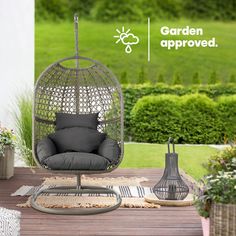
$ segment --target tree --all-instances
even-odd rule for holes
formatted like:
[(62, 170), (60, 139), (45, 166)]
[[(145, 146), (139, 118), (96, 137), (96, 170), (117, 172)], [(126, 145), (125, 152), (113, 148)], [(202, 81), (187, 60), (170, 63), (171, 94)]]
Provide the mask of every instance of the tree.
[(236, 79), (234, 74), (233, 74), (230, 76), (229, 83), (236, 83)]
[(193, 75), (192, 82), (192, 84), (200, 84), (201, 82), (199, 77), (199, 73), (197, 72), (196, 71)]
[(165, 83), (165, 80), (163, 74), (159, 74), (157, 82), (160, 83)]
[(120, 83), (123, 84), (128, 84), (127, 76), (127, 72), (125, 71), (124, 70), (121, 74), (120, 79)]
[(142, 66), (138, 76), (138, 84), (142, 84), (146, 82), (147, 80), (147, 76), (143, 66)]
[(218, 82), (218, 78), (216, 73), (217, 72), (213, 71), (210, 76), (208, 82), (208, 84), (216, 84)]
[(182, 84), (182, 80), (179, 74), (180, 73), (175, 73), (173, 77), (173, 79), (172, 84), (175, 85), (181, 85)]

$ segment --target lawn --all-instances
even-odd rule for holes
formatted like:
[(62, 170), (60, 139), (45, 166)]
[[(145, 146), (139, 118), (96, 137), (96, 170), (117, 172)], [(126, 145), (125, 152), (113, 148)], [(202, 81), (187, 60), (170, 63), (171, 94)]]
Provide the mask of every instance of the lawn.
[[(151, 62), (147, 63), (147, 25), (134, 23), (100, 23), (81, 20), (79, 28), (80, 55), (86, 56), (97, 60), (110, 67), (119, 79), (122, 72), (127, 72), (128, 82), (136, 82), (143, 67), (146, 75), (150, 80), (154, 80), (161, 74), (170, 81), (175, 73), (179, 73), (186, 84), (191, 83), (194, 72), (198, 72), (201, 79), (206, 82), (214, 70), (222, 81), (227, 80), (231, 74), (236, 75), (236, 56), (235, 52), (236, 30), (236, 22), (229, 23), (202, 21), (193, 22), (186, 20), (171, 22), (157, 22), (151, 24)], [(35, 48), (35, 68), (36, 78), (48, 65), (57, 60), (66, 57), (74, 55), (74, 41), (73, 22), (53, 23), (43, 22), (45, 23), (36, 23), (36, 28), (35, 37), (36, 41)], [(187, 25), (194, 27), (202, 27), (204, 36), (171, 36), (179, 39), (184, 38), (198, 39), (202, 38), (207, 39), (216, 38), (219, 48), (182, 48), (178, 50), (169, 50), (160, 47), (160, 40), (168, 36), (161, 36), (160, 31), (160, 27), (164, 26), (175, 27), (183, 27)], [(131, 31), (140, 38), (140, 44), (132, 46), (133, 52), (129, 54), (124, 53), (124, 45), (120, 44), (115, 44), (116, 39), (112, 37), (117, 34), (116, 28), (121, 29), (124, 24), (125, 29), (131, 28)]]
[[(163, 168), (165, 160), (165, 154), (167, 151), (167, 145), (161, 144), (151, 144), (129, 143), (125, 143), (125, 153), (124, 158), (121, 165), (122, 168)], [(205, 173), (206, 175), (206, 171), (201, 164), (206, 163), (206, 162), (209, 157), (217, 152), (216, 149), (208, 146), (188, 145), (176, 145), (176, 151), (179, 155), (179, 168), (183, 169), (186, 173), (190, 175), (196, 179), (200, 179)]]

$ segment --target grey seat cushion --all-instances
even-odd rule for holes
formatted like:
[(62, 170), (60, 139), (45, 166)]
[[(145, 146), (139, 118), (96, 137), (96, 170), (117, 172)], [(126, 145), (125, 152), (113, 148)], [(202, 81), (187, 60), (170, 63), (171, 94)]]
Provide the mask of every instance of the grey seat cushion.
[(48, 157), (49, 157), (56, 154), (57, 152), (56, 148), (52, 140), (47, 137), (38, 142), (36, 150), (37, 154), (38, 160), (41, 162)]
[(49, 135), (48, 137), (53, 140), (59, 153), (61, 153), (71, 151), (84, 152), (89, 153), (97, 149), (102, 141), (105, 139), (105, 134), (101, 133), (96, 130), (80, 127), (74, 127), (72, 128), (67, 128), (59, 130), (54, 133)]
[(84, 114), (76, 114), (60, 113), (56, 113), (56, 128), (57, 130), (66, 128), (77, 127), (85, 127), (93, 129), (97, 129), (98, 121), (98, 113)]
[(120, 148), (117, 142), (117, 141), (114, 140), (109, 138), (106, 138), (100, 145), (97, 152), (98, 152), (98, 154), (106, 158), (112, 163), (116, 163), (119, 158), (120, 154)]
[(109, 164), (109, 161), (105, 158), (101, 156), (92, 153), (74, 152), (69, 152), (65, 153), (57, 154), (56, 155), (49, 157), (44, 160), (44, 164), (48, 166), (50, 169), (57, 170), (105, 170)]

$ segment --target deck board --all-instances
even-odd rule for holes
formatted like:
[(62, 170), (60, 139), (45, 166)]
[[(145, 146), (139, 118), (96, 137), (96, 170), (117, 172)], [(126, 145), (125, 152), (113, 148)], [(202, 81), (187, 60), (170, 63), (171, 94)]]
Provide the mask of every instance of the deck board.
[[(54, 175), (41, 169), (36, 169), (32, 171), (28, 168), (15, 168), (15, 176), (9, 180), (0, 180), (0, 206), (12, 209), (20, 210), (22, 212), (21, 225), (21, 235), (72, 235), (79, 235), (92, 236), (96, 235), (109, 236), (122, 235), (131, 236), (135, 235), (140, 236), (158, 235), (165, 236), (202, 236), (202, 232), (200, 219), (194, 207), (162, 207), (159, 209), (120, 209), (110, 212), (97, 215), (81, 216), (52, 215), (39, 212), (31, 208), (20, 208), (16, 207), (16, 203), (22, 203), (26, 201), (28, 197), (10, 197), (10, 194), (23, 185), (39, 185), (42, 181), (42, 177), (52, 176)], [(147, 177), (150, 181), (142, 185), (153, 186), (162, 175), (162, 169), (118, 169), (108, 174), (99, 175), (99, 177), (106, 176), (114, 177), (123, 176), (130, 177), (134, 176), (139, 177)]]

